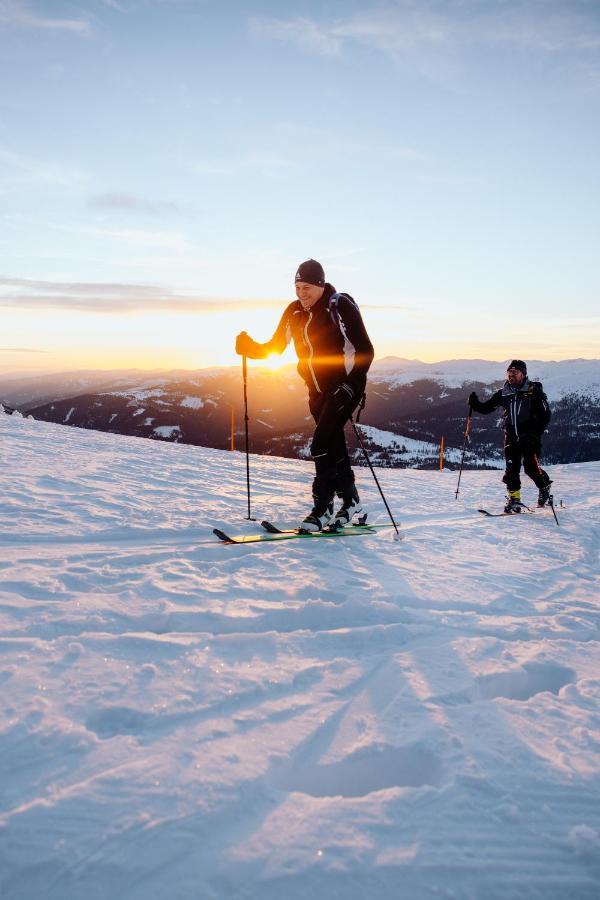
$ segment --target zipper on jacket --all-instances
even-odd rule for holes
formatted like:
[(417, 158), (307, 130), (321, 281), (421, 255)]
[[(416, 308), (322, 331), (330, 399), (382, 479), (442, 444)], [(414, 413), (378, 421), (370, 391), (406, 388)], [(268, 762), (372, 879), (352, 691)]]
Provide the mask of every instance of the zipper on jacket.
[(314, 353), (312, 345), (308, 336), (308, 326), (312, 319), (312, 312), (309, 312), (309, 316), (305, 326), (304, 327), (304, 338), (309, 351), (309, 355), (307, 359), (308, 367), (315, 387), (318, 392), (321, 393), (321, 389), (316, 378), (312, 363), (313, 353)]
[(519, 436), (517, 419), (518, 415), (517, 402), (517, 394), (512, 398), (512, 414), (513, 424), (515, 435), (518, 439)]

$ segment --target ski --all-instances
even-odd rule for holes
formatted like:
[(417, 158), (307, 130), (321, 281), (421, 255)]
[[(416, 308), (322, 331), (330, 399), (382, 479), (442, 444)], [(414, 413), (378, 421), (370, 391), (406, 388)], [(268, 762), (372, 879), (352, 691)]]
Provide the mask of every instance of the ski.
[(484, 509), (478, 509), (478, 512), (488, 517), (508, 517), (518, 515), (528, 514), (532, 514), (534, 510), (524, 506), (520, 513), (510, 513), (504, 512), (494, 513)]
[(329, 526), (319, 532), (306, 533), (301, 531), (297, 528), (289, 529), (284, 529), (280, 528), (273, 523), (267, 520), (263, 520), (260, 525), (269, 533), (273, 535), (281, 534), (304, 537), (309, 536), (325, 536), (333, 534), (345, 534), (350, 535), (354, 533), (368, 532), (371, 530), (376, 530), (393, 527), (392, 523), (371, 523), (360, 521), (348, 525), (335, 527)]
[(295, 529), (281, 529), (269, 521), (264, 519), (260, 524), (267, 532), (274, 534), (288, 533), (292, 533)]
[(548, 506), (531, 508), (523, 506), (520, 513), (508, 513), (504, 512), (494, 513), (484, 509), (478, 509), (478, 512), (488, 517), (501, 517), (512, 516), (522, 514), (533, 514), (536, 512), (541, 512), (549, 509), (551, 510), (557, 525), (559, 525), (559, 522), (557, 518), (555, 509), (553, 504), (546, 505)]
[[(268, 532), (272, 534), (293, 534), (298, 532), (298, 529), (281, 529), (273, 523), (268, 520), (264, 520), (259, 524)], [(365, 521), (363, 521), (362, 516), (357, 523), (352, 523), (349, 525), (343, 527), (347, 528), (368, 527), (374, 528), (383, 527), (382, 525), (371, 525)], [(324, 532), (328, 533), (341, 530), (340, 528), (326, 528)], [(366, 521), (366, 514), (364, 518)]]
[(383, 525), (362, 525), (350, 526), (330, 531), (308, 532), (302, 532), (295, 530), (288, 530), (266, 531), (262, 533), (251, 534), (231, 535), (215, 527), (212, 532), (225, 544), (240, 544), (305, 538), (309, 539), (346, 537), (377, 533), (377, 528), (391, 527), (384, 523)]

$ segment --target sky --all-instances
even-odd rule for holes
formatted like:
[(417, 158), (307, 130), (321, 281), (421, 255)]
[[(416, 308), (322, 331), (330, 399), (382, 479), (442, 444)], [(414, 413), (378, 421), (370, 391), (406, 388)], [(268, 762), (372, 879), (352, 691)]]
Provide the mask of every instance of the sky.
[[(598, 0), (501, 0), (290, 2), (218, 0), (0, 0), (0, 373), (91, 368), (191, 368), (235, 364), (234, 337), (243, 328), (259, 341), (269, 339), (292, 292), (297, 263), (312, 256), (323, 262), (329, 282), (357, 299), (379, 358), (390, 355), (433, 361), (461, 357), (494, 359), (600, 357), (598, 236), (600, 232), (600, 7)], [(293, 361), (291, 347), (281, 361)]]

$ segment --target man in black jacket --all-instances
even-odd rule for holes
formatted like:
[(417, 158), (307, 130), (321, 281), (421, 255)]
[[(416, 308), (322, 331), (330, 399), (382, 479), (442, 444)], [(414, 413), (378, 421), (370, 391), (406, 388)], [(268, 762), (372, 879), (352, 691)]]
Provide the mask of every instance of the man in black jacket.
[(504, 446), (506, 469), (503, 479), (508, 489), (508, 494), (505, 513), (520, 513), (522, 506), (520, 495), (520, 471), (522, 462), (525, 473), (534, 481), (538, 489), (538, 507), (553, 502), (550, 492), (551, 481), (547, 473), (540, 468), (541, 437), (551, 418), (548, 402), (541, 383), (528, 381), (526, 362), (516, 359), (511, 361), (507, 369), (507, 380), (502, 388), (495, 393), (486, 402), (481, 402), (475, 392), (470, 393), (468, 401), (473, 410), (487, 414), (502, 406), (503, 410)]
[[(336, 292), (335, 288), (325, 280), (325, 273), (320, 263), (311, 258), (300, 265), (295, 276), (296, 300), (287, 306), (272, 338), (264, 344), (257, 343), (243, 331), (236, 338), (236, 353), (255, 359), (262, 359), (273, 353), (281, 354), (292, 340), (298, 357), (298, 371), (308, 387), (310, 410), (316, 424), (311, 449), (316, 471), (312, 487), (313, 508), (299, 526), (304, 531), (317, 531), (328, 525), (344, 525), (363, 510), (356, 487), (343, 428), (364, 395), (367, 373), (374, 356), (374, 350), (365, 328), (358, 306), (348, 294)], [(334, 516), (333, 503), (335, 493), (342, 499), (342, 506)]]

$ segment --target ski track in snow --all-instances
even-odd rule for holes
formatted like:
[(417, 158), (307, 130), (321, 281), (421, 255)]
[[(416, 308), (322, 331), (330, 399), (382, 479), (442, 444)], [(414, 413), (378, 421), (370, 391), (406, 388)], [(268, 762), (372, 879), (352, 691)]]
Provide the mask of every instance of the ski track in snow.
[[(484, 520), (477, 507), (498, 508), (504, 499), (499, 472), (465, 472), (455, 501), (456, 473), (380, 469), (381, 482), (405, 535), (399, 544), (388, 530), (351, 539), (224, 546), (210, 534), (213, 526), (248, 534), (260, 526), (246, 521), (245, 455), (103, 434), (0, 415), (3, 484), (0, 499), (0, 896), (5, 900), (154, 900), (427, 898), (597, 900), (600, 882), (600, 718), (598, 562), (600, 462), (551, 468), (560, 528), (550, 514)], [(312, 464), (268, 457), (251, 457), (252, 514), (284, 524), (295, 523), (308, 507)], [(357, 478), (373, 521), (385, 521), (385, 511), (367, 468)], [(535, 488), (524, 478), (524, 500), (534, 502)]]

